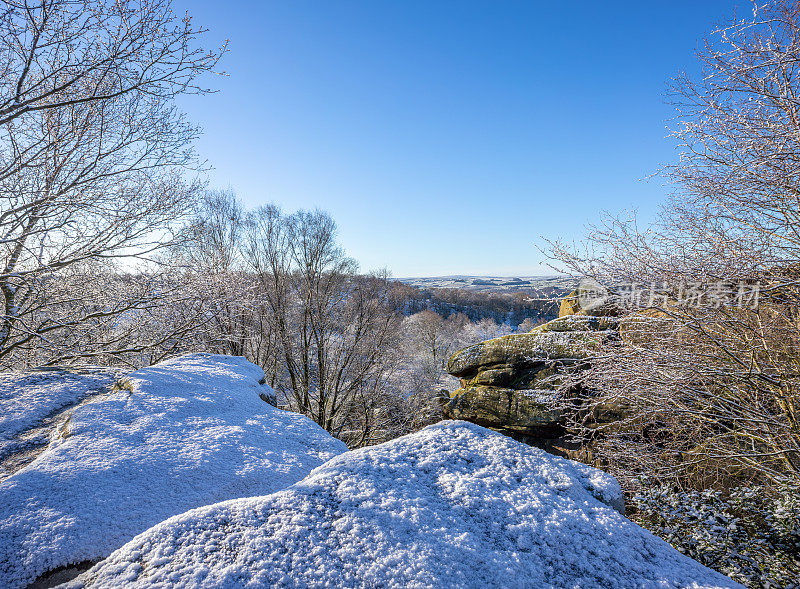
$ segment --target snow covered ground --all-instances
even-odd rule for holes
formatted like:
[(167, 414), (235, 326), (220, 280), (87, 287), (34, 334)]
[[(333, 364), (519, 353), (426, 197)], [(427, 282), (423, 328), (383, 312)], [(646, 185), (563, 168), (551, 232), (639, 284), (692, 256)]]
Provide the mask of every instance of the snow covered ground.
[(443, 422), (417, 433), (378, 446), (337, 456), (294, 486), (266, 497), (238, 499), (196, 509), (165, 521), (140, 535), (73, 582), (69, 587), (240, 587), (244, 586), (497, 587), (737, 587), (731, 580), (696, 563), (622, 516), (612, 506), (620, 501), (620, 488), (612, 477), (594, 469), (549, 454), (466, 422)]
[[(33, 454), (37, 448), (47, 444), (50, 431), (57, 421), (60, 413), (93, 395), (105, 392), (121, 374), (119, 370), (95, 367), (70, 370), (58, 369), (43, 369), (19, 373), (0, 373), (0, 481), (9, 476), (17, 465), (26, 463), (28, 457), (20, 454)], [(13, 465), (8, 463), (14, 456)]]
[[(120, 388), (82, 404), (51, 434), (47, 448), (35, 460), (0, 483), (0, 587), (23, 587), (44, 573), (64, 565), (103, 558), (138, 534), (167, 518), (193, 508), (233, 498), (266, 495), (297, 482), (322, 463), (346, 450), (344, 445), (303, 416), (279, 410), (261, 400), (258, 394), (272, 391), (259, 383), (264, 372), (242, 358), (196, 354), (177, 358), (131, 374)], [(31, 405), (32, 416), (24, 412), (25, 395), (13, 414), (0, 423), (4, 435), (27, 427), (59, 404), (43, 399)], [(65, 389), (50, 396), (59, 399), (72, 394)]]

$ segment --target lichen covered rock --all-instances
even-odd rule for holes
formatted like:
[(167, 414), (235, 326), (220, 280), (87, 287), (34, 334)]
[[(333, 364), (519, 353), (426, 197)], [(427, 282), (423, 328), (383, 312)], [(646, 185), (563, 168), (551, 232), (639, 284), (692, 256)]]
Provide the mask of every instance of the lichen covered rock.
[(618, 308), (606, 287), (593, 280), (584, 280), (562, 300), (559, 311), (559, 318), (574, 315), (603, 316), (602, 317), (616, 316), (620, 313)]
[(612, 317), (577, 314), (569, 314), (537, 327), (529, 333), (509, 335), (482, 342), (457, 351), (448, 361), (448, 372), (461, 379), (461, 388), (453, 392), (450, 401), (443, 407), (447, 418), (466, 420), (551, 450), (555, 439), (563, 436), (566, 417), (563, 412), (562, 392), (568, 388), (566, 381), (588, 365), (590, 359), (606, 341), (618, 337), (618, 320)]
[(476, 385), (460, 389), (454, 392), (449, 411), (452, 418), (468, 421), (487, 427), (504, 429), (524, 433), (534, 431), (545, 437), (554, 437), (549, 434), (557, 434), (562, 417), (560, 411), (554, 407), (553, 399), (555, 392), (551, 390), (519, 390), (489, 386)]
[(530, 333), (559, 332), (590, 331), (617, 330), (619, 327), (619, 319), (615, 317), (605, 316), (579, 315), (574, 314), (563, 316), (533, 328)]
[(489, 369), (500, 367), (518, 367), (538, 364), (550, 360), (562, 360), (573, 361), (585, 359), (598, 349), (608, 330), (598, 331), (586, 331), (548, 330), (523, 334), (515, 334), (489, 340), (467, 347), (457, 352), (450, 357), (447, 370), (451, 374), (462, 378)]

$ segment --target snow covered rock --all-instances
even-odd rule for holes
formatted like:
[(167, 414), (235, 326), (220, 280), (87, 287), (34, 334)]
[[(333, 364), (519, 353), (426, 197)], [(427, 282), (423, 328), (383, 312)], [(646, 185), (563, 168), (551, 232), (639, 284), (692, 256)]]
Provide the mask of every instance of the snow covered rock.
[(687, 558), (610, 507), (622, 496), (616, 480), (601, 471), (551, 455), (471, 423), (443, 422), (403, 438), (336, 457), (293, 486), (269, 496), (233, 500), (201, 508), (171, 518), (140, 535), (70, 584), (70, 588), (151, 587), (333, 586), (406, 587), (739, 587), (727, 578)]
[(48, 443), (50, 431), (61, 421), (62, 413), (88, 398), (106, 391), (123, 372), (117, 369), (98, 367), (85, 367), (70, 369), (55, 368), (41, 369), (22, 372), (10, 372), (0, 373), (0, 482), (33, 459), (36, 453)]
[(297, 482), (325, 461), (347, 449), (306, 417), (276, 409), (258, 397), (271, 389), (259, 384), (263, 371), (241, 358), (192, 353), (133, 373), (111, 392), (79, 406), (53, 434), (45, 451), (28, 465), (0, 484), (0, 587), (23, 587), (44, 573), (68, 564), (99, 560), (158, 522), (193, 508), (233, 498), (268, 494)]

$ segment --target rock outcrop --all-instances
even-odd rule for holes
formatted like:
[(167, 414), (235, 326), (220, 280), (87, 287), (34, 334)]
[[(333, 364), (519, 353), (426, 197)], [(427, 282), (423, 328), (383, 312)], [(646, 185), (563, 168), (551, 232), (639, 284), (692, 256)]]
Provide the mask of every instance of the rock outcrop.
[(465, 422), (442, 422), (410, 435), (333, 458), (295, 485), (270, 495), (236, 499), (193, 510), (171, 518), (142, 533), (72, 583), (66, 589), (182, 587), (225, 588), (236, 587), (611, 587), (732, 588), (740, 585), (694, 561), (624, 517), (620, 485), (608, 474), (579, 463), (566, 460)]
[(617, 337), (617, 320), (612, 317), (588, 315), (582, 309), (568, 305), (564, 315), (525, 334), (516, 334), (485, 341), (458, 351), (448, 361), (448, 372), (461, 379), (461, 388), (453, 392), (443, 409), (446, 417), (469, 421), (495, 430), (527, 443), (564, 454), (568, 445), (563, 439), (565, 420), (561, 395), (570, 389), (567, 380), (587, 366), (588, 359), (608, 340)]
[[(221, 500), (268, 494), (294, 484), (327, 460), (346, 451), (347, 447), (306, 417), (274, 408), (259, 397), (271, 398), (273, 391), (259, 382), (264, 372), (243, 358), (192, 353), (133, 372), (103, 394), (98, 394), (71, 410), (51, 434), (46, 447), (36, 459), (0, 482), (0, 587), (12, 589), (25, 587), (46, 574), (47, 584), (104, 557), (140, 533), (168, 517)], [(69, 387), (47, 380), (40, 381), (39, 395), (51, 404), (81, 397), (74, 389), (80, 385), (97, 386), (97, 381), (73, 378)], [(22, 428), (45, 410), (34, 404), (32, 417), (21, 415), (15, 422)]]

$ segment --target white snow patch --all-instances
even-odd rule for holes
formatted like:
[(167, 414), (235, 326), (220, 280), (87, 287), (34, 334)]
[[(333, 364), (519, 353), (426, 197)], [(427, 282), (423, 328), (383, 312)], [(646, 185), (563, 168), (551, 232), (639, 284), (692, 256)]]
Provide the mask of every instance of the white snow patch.
[(172, 518), (143, 533), (71, 583), (68, 587), (320, 587), (324, 586), (411, 587), (739, 587), (733, 581), (693, 561), (624, 517), (608, 505), (620, 498), (620, 487), (612, 477), (595, 469), (559, 458), (472, 424), (449, 421), (381, 445), (340, 455), (312, 472), (305, 480), (270, 496), (234, 500), (193, 510)]
[[(41, 439), (44, 432), (31, 432), (46, 419), (92, 395), (105, 391), (122, 372), (118, 370), (100, 367), (85, 367), (80, 369), (42, 369), (23, 372), (0, 373), (0, 459), (27, 446), (45, 443), (47, 438)], [(0, 479), (5, 478), (6, 473), (0, 468)]]
[(0, 484), (0, 586), (22, 587), (47, 571), (72, 563), (103, 558), (141, 532), (164, 519), (193, 508), (228, 499), (268, 494), (297, 482), (325, 461), (347, 449), (306, 417), (276, 409), (259, 398), (259, 393), (272, 391), (257, 382), (264, 376), (260, 368), (238, 357), (191, 354), (134, 372), (128, 377), (134, 391), (120, 390), (77, 407), (65, 424), (55, 431), (46, 450), (28, 465)]

